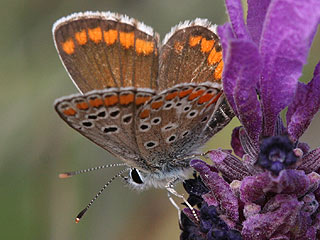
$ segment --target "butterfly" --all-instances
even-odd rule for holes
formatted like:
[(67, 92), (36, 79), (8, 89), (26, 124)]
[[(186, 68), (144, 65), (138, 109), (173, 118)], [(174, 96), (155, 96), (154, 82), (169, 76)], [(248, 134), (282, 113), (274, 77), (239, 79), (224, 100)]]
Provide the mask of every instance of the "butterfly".
[(222, 50), (215, 26), (205, 19), (196, 19), (192, 21), (186, 21), (172, 28), (161, 44), (159, 36), (152, 28), (134, 19), (120, 14), (108, 12), (83, 12), (61, 18), (53, 25), (53, 37), (58, 54), (70, 77), (80, 93), (60, 98), (55, 101), (54, 106), (60, 117), (71, 127), (101, 147), (122, 160), (128, 166), (129, 174), (125, 179), (135, 189), (145, 189), (151, 187), (167, 188), (171, 183), (185, 180), (190, 172), (189, 162), (206, 142), (215, 134), (231, 121), (234, 115), (227, 102), (223, 93), (221, 80), (223, 67)]

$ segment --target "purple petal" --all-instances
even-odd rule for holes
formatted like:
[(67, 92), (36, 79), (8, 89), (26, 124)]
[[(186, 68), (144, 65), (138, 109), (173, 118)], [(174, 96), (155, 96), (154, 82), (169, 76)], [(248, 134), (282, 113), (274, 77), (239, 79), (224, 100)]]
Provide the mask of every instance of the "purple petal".
[(244, 128), (240, 129), (239, 134), (241, 144), (246, 154), (247, 154), (253, 159), (257, 159), (260, 149), (259, 145), (256, 144), (258, 143), (252, 143), (252, 141), (248, 136), (248, 135), (244, 129), (242, 129)]
[(316, 239), (316, 236), (318, 229), (312, 226), (312, 227), (309, 228), (306, 233), (302, 238), (298, 239), (298, 240), (302, 239), (300, 240), (307, 239)]
[(210, 159), (214, 162), (214, 166), (222, 173), (222, 176), (230, 182), (234, 180), (241, 180), (246, 177), (251, 175), (250, 171), (247, 168), (241, 160), (235, 157), (231, 154), (222, 150), (213, 150), (208, 153)]
[(320, 184), (320, 176), (319, 174), (315, 172), (312, 172), (308, 174), (308, 177), (310, 181), (310, 185), (308, 191), (310, 193), (312, 192), (315, 196), (318, 202), (320, 202), (319, 190), (320, 190), (319, 188)]
[(241, 127), (237, 127), (233, 129), (231, 141), (231, 145), (233, 150), (235, 154), (241, 158), (242, 158), (245, 153), (242, 147), (241, 142), (239, 136), (239, 132), (242, 127), (240, 126)]
[(273, 205), (273, 209), (263, 214), (258, 214), (248, 218), (243, 224), (242, 235), (244, 239), (257, 240), (262, 240), (273, 239), (272, 237), (278, 237), (274, 239), (285, 239), (287, 238), (279, 238), (279, 236), (283, 235), (283, 237), (289, 232), (294, 230), (296, 226), (296, 221), (299, 220), (299, 213), (302, 204), (296, 199), (291, 197), (287, 195), (276, 195)]
[(260, 43), (260, 50), (263, 61), (263, 70), (260, 84), (261, 90), (261, 95), (265, 121), (264, 136), (272, 136), (274, 133), (275, 122), (279, 112), (292, 102), (297, 86), (298, 79), (301, 75), (303, 64), (306, 63), (308, 52), (320, 18), (320, 5), (318, 0), (308, 0), (304, 1), (288, 0), (275, 0), (270, 3), (264, 25)]
[(248, 0), (248, 6), (247, 23), (247, 27), (251, 35), (253, 41), (259, 46), (259, 43), (261, 35), (262, 29), (266, 14), (268, 8), (271, 0), (258, 0), (260, 1), (254, 0)]
[(245, 154), (242, 159), (243, 163), (247, 168), (251, 174), (251, 175), (255, 175), (259, 173), (262, 173), (263, 171), (262, 169), (255, 166), (255, 164), (257, 161), (257, 159), (256, 158), (252, 158), (249, 154)]
[(224, 181), (222, 177), (220, 177), (218, 173), (212, 172), (209, 165), (204, 162), (200, 160), (192, 160), (189, 165), (192, 167), (197, 171), (198, 171), (205, 185), (210, 189), (211, 193), (214, 197), (220, 204), (219, 208), (224, 211), (227, 216), (234, 221), (238, 221), (239, 217), (238, 207), (238, 202), (237, 198), (233, 193), (228, 183)]
[(228, 48), (229, 42), (230, 40), (235, 39), (235, 37), (232, 30), (230, 23), (226, 22), (228, 23), (223, 24), (225, 25), (218, 26), (217, 30), (220, 41), (222, 46), (223, 56), (222, 54), (223, 60), (224, 61), (225, 61)]
[(240, 187), (240, 198), (242, 202), (247, 203), (252, 203), (258, 200), (260, 200), (264, 198), (264, 194), (263, 189), (265, 189), (268, 184), (269, 184), (270, 180), (269, 174), (266, 172), (262, 173), (255, 176), (250, 176), (244, 179)]
[(219, 203), (215, 196), (211, 193), (210, 192), (203, 195), (202, 196), (203, 200), (209, 205), (207, 206), (212, 206), (219, 207)]
[(246, 204), (244, 207), (243, 212), (244, 216), (246, 219), (257, 214), (261, 211), (261, 206), (257, 204), (253, 203), (249, 204)]
[(272, 190), (272, 191), (277, 192), (281, 191), (281, 193), (297, 195), (295, 196), (301, 196), (305, 194), (308, 190), (311, 184), (310, 183), (310, 179), (308, 175), (306, 175), (304, 171), (294, 170), (285, 170), (287, 171), (282, 171), (279, 176), (279, 180), (278, 181)]
[(257, 98), (256, 87), (259, 77), (261, 68), (260, 59), (257, 47), (253, 42), (245, 40), (232, 40), (230, 43), (224, 68), (223, 77), (224, 81), (223, 82), (224, 91), (227, 98), (232, 107), (236, 107), (235, 112), (253, 142), (258, 142), (262, 127), (262, 115), (259, 102)]
[[(229, 103), (229, 104), (237, 116), (237, 109), (234, 100), (234, 89), (236, 85), (236, 78), (233, 76), (237, 74), (236, 69), (232, 69), (232, 66), (230, 66), (226, 65), (227, 60), (230, 53), (230, 41), (235, 40), (234, 35), (230, 33), (230, 26), (227, 22), (225, 25), (221, 26), (218, 27), (218, 32), (221, 39), (222, 46), (223, 52), (223, 56), (224, 66), (222, 76), (223, 74), (223, 90), (227, 99)], [(230, 77), (226, 80), (226, 75)], [(226, 73), (227, 70), (227, 74)]]
[(278, 115), (277, 120), (275, 126), (275, 136), (278, 136), (287, 134), (287, 132), (285, 131), (287, 131), (283, 123), (282, 119), (280, 115)]
[(289, 105), (287, 115), (288, 133), (293, 141), (299, 140), (299, 138), (309, 126), (313, 117), (318, 111), (320, 107), (320, 61), (315, 70), (313, 78), (307, 85), (303, 83), (299, 83), (296, 94), (292, 103)]
[[(314, 223), (308, 230), (305, 237), (308, 239), (317, 239), (316, 236), (317, 236), (317, 232), (319, 232), (320, 226), (320, 213), (317, 213), (314, 219)], [(306, 238), (303, 238), (300, 240), (304, 239)], [(319, 240), (319, 235), (318, 238)]]
[(300, 196), (306, 193), (309, 188), (310, 184), (310, 180), (308, 176), (302, 171), (292, 170), (285, 170), (281, 171), (278, 177), (274, 177), (269, 174), (269, 172), (265, 172), (257, 175), (248, 177), (243, 180), (240, 189), (240, 197), (243, 202), (248, 203), (257, 201), (263, 199), (266, 193), (270, 192), (275, 193), (281, 193), (292, 194)]
[(243, 10), (241, 2), (241, 0), (226, 0), (225, 2), (229, 17), (234, 33), (235, 34), (237, 38), (242, 39), (240, 38), (244, 39), (249, 38), (248, 31), (247, 31), (243, 16)]
[[(301, 212), (300, 210), (300, 215), (297, 216), (297, 221), (295, 225), (295, 229), (299, 230), (295, 233), (295, 239), (300, 240), (310, 239), (311, 240), (316, 240), (316, 238), (314, 238), (314, 233), (310, 231), (308, 231), (312, 226), (312, 219), (309, 213), (305, 212), (305, 211), (302, 206)], [(304, 202), (299, 202), (302, 203)]]
[(313, 172), (314, 171), (318, 171), (318, 170), (320, 167), (320, 147), (317, 148), (309, 152), (303, 156), (301, 160), (299, 160), (299, 165), (297, 169), (305, 171), (307, 173)]

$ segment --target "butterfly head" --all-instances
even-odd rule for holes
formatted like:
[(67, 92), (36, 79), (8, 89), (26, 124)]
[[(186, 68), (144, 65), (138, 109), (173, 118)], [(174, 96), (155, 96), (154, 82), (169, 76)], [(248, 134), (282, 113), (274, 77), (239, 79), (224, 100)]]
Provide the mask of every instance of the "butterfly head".
[(158, 170), (153, 172), (149, 172), (137, 169), (138, 168), (130, 168), (128, 176), (123, 178), (129, 186), (130, 187), (136, 190), (144, 190), (152, 187), (157, 188), (164, 188), (171, 182), (179, 182), (184, 180), (188, 178), (192, 172), (192, 169), (188, 168), (183, 168), (165, 171), (162, 171)]

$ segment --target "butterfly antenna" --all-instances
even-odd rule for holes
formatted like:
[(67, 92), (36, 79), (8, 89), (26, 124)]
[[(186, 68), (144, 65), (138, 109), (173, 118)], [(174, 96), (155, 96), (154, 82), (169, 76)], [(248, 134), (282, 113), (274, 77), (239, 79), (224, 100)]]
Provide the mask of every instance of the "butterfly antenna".
[(124, 169), (117, 174), (112, 177), (99, 191), (89, 203), (76, 217), (75, 220), (76, 223), (79, 223), (80, 220), (87, 211), (92, 205), (94, 202), (108, 186), (117, 178), (121, 176), (122, 176), (123, 173), (129, 170), (129, 168), (125, 168), (127, 169)]
[(117, 163), (115, 164), (109, 164), (95, 167), (87, 169), (75, 171), (68, 172), (62, 173), (59, 174), (59, 178), (63, 179), (64, 178), (68, 178), (73, 176), (76, 175), (89, 172), (106, 168), (112, 167), (127, 166), (125, 163)]

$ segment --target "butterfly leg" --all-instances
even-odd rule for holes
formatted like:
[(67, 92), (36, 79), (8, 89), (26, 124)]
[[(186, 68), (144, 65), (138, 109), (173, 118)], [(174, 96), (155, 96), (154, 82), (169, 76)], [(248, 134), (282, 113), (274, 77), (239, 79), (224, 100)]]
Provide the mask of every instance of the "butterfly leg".
[[(176, 180), (176, 178), (174, 181), (170, 181), (166, 186), (166, 188), (169, 194), (171, 194), (183, 200), (183, 201), (192, 212), (196, 220), (199, 222), (199, 219), (194, 209), (190, 204), (185, 198), (183, 195), (178, 193), (174, 188), (173, 182), (177, 181)], [(180, 212), (180, 209), (175, 202), (170, 200), (171, 196), (170, 195), (169, 200), (172, 202), (170, 203), (174, 202), (174, 206), (176, 205), (179, 209)], [(179, 221), (180, 219), (180, 214), (179, 216)]]
[(181, 210), (179, 206), (177, 204), (172, 197), (170, 192), (168, 191), (167, 193), (169, 200), (173, 206), (177, 209), (178, 213), (179, 224), (180, 223), (181, 225), (181, 216), (180, 214)]

